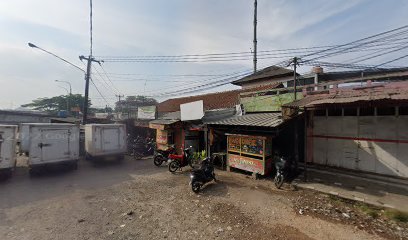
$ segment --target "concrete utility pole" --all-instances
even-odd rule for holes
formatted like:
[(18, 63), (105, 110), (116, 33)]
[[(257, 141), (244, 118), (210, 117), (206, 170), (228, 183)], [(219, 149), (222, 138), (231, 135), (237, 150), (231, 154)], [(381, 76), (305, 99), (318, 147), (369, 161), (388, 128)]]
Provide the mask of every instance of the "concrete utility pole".
[(297, 100), (297, 66), (299, 65), (299, 61), (300, 59), (296, 57), (295, 57), (292, 59), (292, 63), (294, 67), (294, 100)]
[(91, 76), (91, 72), (92, 62), (96, 62), (100, 64), (102, 62), (97, 60), (96, 60), (90, 55), (89, 57), (85, 57), (81, 55), (79, 58), (82, 62), (82, 60), (87, 60), (87, 70), (85, 76), (85, 90), (83, 112), (83, 124), (86, 124), (87, 120), (88, 111), (89, 105), (88, 107), (89, 101), (89, 83)]
[(254, 31), (253, 50), (253, 63), (254, 73), (256, 73), (257, 69), (257, 0), (254, 0), (254, 23), (253, 21), (254, 27)]
[(120, 107), (121, 113), (123, 111), (123, 107), (121, 103), (121, 98), (125, 96), (123, 95), (122, 95), (118, 94), (120, 95), (116, 95), (114, 96), (118, 97), (118, 102)]

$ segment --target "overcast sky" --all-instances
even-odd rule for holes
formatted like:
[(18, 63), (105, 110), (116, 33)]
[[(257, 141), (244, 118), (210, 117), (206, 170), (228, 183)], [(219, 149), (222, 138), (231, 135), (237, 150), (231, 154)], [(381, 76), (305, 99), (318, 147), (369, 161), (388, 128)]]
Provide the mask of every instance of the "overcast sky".
[[(94, 56), (124, 56), (200, 54), (250, 51), (252, 47), (253, 1), (247, 0), (93, 0), (94, 44)], [(73, 93), (84, 93), (84, 77), (83, 73), (59, 60), (36, 49), (29, 48), (26, 43), (31, 42), (60, 56), (84, 68), (78, 56), (89, 54), (89, 0), (1, 0), (0, 5), (0, 108), (15, 108), (36, 98), (66, 94), (64, 88), (68, 85), (55, 83), (56, 79), (72, 82)], [(258, 51), (328, 45), (343, 43), (405, 25), (408, 18), (408, 0), (258, 0)], [(183, 85), (188, 86), (189, 81), (204, 81), (209, 78), (197, 78), (175, 77), (170, 75), (188, 74), (215, 75), (251, 69), (252, 60), (243, 61), (202, 63), (117, 63), (107, 62), (103, 64), (106, 72), (132, 75), (111, 75), (112, 84), (105, 79), (106, 83), (94, 70), (94, 81), (111, 106), (115, 100), (115, 93), (129, 95), (158, 93), (170, 89), (176, 89)], [(107, 104), (100, 96), (93, 86), (90, 90), (91, 100), (95, 106), (103, 106)], [(259, 60), (259, 67), (265, 67), (274, 63), (271, 59)], [(228, 85), (211, 91), (218, 91), (235, 88)], [(98, 66), (94, 66), (99, 72), (103, 70)]]

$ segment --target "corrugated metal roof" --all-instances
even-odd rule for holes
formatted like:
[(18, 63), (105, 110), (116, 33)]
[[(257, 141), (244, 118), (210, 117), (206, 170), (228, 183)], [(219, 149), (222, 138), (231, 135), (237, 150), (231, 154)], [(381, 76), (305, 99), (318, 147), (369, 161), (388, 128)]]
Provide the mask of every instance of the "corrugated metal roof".
[(328, 104), (343, 104), (361, 102), (375, 101), (386, 100), (408, 100), (408, 84), (405, 82), (397, 82), (388, 84), (354, 88), (346, 88), (330, 89), (330, 91), (323, 92), (318, 94), (310, 95), (305, 96), (303, 99), (284, 105), (284, 107), (298, 108), (299, 107), (311, 107)]
[(168, 125), (178, 122), (180, 120), (172, 120), (162, 119), (158, 119), (156, 120), (150, 121), (149, 123), (153, 124)]
[(273, 89), (281, 85), (281, 83), (273, 83), (265, 85), (244, 89), (240, 89), (228, 91), (212, 93), (205, 94), (185, 97), (169, 99), (158, 104), (157, 107), (159, 113), (166, 112), (173, 112), (180, 111), (180, 104), (183, 104), (196, 101), (203, 100), (204, 110), (211, 110), (216, 109), (231, 108), (240, 103), (240, 93), (252, 91), (260, 91), (264, 90)]
[(256, 81), (262, 79), (269, 78), (269, 79), (285, 77), (286, 76), (292, 76), (293, 74), (293, 70), (288, 69), (273, 65), (260, 70), (255, 73), (232, 82), (232, 84), (239, 85), (243, 85), (244, 83)]
[(258, 113), (256, 114), (250, 114), (239, 116), (235, 116), (225, 119), (211, 122), (207, 122), (207, 124), (212, 125), (220, 125), (239, 126), (243, 126), (266, 127), (276, 127), (283, 123), (284, 121), (281, 113)]

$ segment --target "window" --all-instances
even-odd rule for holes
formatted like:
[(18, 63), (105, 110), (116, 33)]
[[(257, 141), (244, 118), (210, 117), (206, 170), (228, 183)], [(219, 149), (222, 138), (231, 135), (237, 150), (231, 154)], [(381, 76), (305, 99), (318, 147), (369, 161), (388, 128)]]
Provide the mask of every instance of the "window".
[(342, 108), (330, 108), (332, 109), (328, 109), (328, 116), (342, 116)]
[(344, 108), (344, 116), (357, 116), (357, 108)]
[(377, 116), (395, 116), (395, 107), (377, 107)]
[(375, 112), (373, 107), (362, 107), (361, 109), (360, 107), (359, 116), (374, 116), (374, 112)]
[(320, 110), (315, 110), (314, 112), (314, 116), (326, 116), (326, 109), (318, 109)]
[(399, 115), (408, 115), (408, 106), (400, 106), (399, 109)]

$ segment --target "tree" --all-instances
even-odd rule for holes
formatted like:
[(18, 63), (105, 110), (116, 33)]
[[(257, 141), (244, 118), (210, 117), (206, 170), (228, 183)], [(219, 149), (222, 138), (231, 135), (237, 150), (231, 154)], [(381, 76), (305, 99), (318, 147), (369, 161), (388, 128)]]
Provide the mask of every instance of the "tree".
[[(74, 108), (78, 108), (82, 113), (83, 109), (84, 97), (80, 94), (72, 94), (71, 96), (67, 95), (62, 95), (49, 98), (39, 98), (35, 100), (34, 100), (30, 103), (22, 105), (22, 107), (26, 107), (31, 108), (35, 110), (44, 111), (50, 114), (56, 114), (60, 111), (65, 110), (67, 110), (68, 104), (72, 109)], [(89, 99), (89, 106), (91, 106), (91, 103)]]
[(115, 106), (115, 110), (118, 112), (128, 112), (135, 111), (138, 107), (143, 106), (150, 106), (155, 105), (158, 103), (156, 99), (138, 95), (139, 96), (128, 96), (123, 100), (116, 102)]

